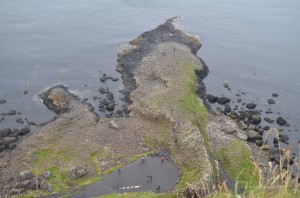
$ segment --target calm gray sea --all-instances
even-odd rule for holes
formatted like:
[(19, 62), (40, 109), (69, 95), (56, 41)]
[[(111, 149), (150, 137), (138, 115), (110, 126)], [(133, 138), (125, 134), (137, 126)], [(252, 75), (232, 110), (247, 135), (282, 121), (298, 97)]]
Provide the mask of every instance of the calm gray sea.
[[(221, 94), (234, 98), (234, 94), (242, 90), (248, 93), (242, 98), (246, 102), (256, 101), (259, 109), (265, 110), (271, 107), (275, 114), (269, 116), (275, 118), (279, 111), (283, 117), (289, 118), (292, 127), (283, 129), (291, 136), (290, 144), (295, 146), (300, 137), (300, 132), (295, 131), (300, 125), (299, 107), (300, 89), (300, 32), (300, 0), (294, 0), (228, 0), (224, 1), (192, 0), (181, 1), (177, 0), (152, 1), (130, 0), (0, 0), (0, 99), (5, 99), (9, 102), (0, 105), (0, 113), (14, 108), (22, 115), (6, 116), (4, 121), (0, 122), (0, 128), (8, 127), (19, 128), (23, 126), (15, 122), (17, 117), (27, 118), (38, 123), (48, 120), (54, 116), (38, 99), (37, 94), (54, 85), (61, 83), (65, 84), (75, 93), (93, 103), (98, 104), (92, 100), (93, 96), (99, 96), (98, 90), (99, 86), (110, 87), (118, 97), (118, 91), (123, 86), (121, 81), (115, 82), (108, 81), (104, 84), (99, 81), (100, 74), (99, 70), (115, 77), (120, 77), (119, 73), (115, 72), (116, 60), (116, 54), (120, 45), (125, 44), (145, 31), (153, 29), (167, 19), (174, 16), (184, 16), (177, 24), (179, 28), (198, 36), (204, 45), (198, 54), (209, 66), (210, 72), (205, 81), (208, 93)], [(275, 106), (268, 105), (267, 100), (274, 93), (279, 93)], [(222, 88), (223, 81), (228, 81), (232, 91)], [(28, 94), (24, 95), (24, 90), (29, 90)]]

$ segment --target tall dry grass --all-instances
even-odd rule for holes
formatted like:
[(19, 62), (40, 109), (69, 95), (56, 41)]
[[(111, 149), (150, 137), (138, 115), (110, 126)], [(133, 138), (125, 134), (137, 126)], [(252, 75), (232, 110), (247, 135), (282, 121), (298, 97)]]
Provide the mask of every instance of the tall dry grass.
[[(220, 176), (219, 171), (219, 166), (218, 161), (215, 160), (215, 165), (217, 176), (215, 177), (217, 181), (212, 183), (211, 181), (202, 183), (204, 184), (201, 187), (192, 185), (188, 185), (184, 193), (185, 197), (190, 198), (200, 198), (204, 197), (223, 198), (239, 197), (244, 198), (268, 198), (272, 197), (277, 198), (300, 198), (300, 185), (298, 179), (300, 175), (300, 153), (294, 160), (293, 166), (289, 164), (290, 158), (291, 147), (281, 148), (279, 143), (279, 151), (280, 163), (277, 165), (271, 162), (269, 162), (267, 166), (267, 170), (263, 172), (259, 166), (259, 160), (261, 156), (263, 151), (262, 149), (265, 145), (262, 146), (258, 155), (254, 161), (252, 162), (255, 168), (254, 174), (259, 172), (259, 184), (253, 188), (250, 189), (246, 184), (246, 186), (243, 193), (238, 194), (237, 192), (239, 180), (236, 178), (235, 188), (234, 191), (230, 190)], [(276, 129), (272, 128), (265, 136), (273, 135), (279, 139), (279, 133)], [(300, 152), (300, 141), (297, 148)], [(243, 171), (240, 172), (243, 174)]]

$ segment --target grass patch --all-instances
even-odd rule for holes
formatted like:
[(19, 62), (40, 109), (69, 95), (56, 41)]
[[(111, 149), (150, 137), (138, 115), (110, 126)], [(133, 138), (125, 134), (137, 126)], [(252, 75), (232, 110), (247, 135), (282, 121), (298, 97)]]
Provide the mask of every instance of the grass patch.
[(189, 183), (193, 183), (196, 184), (200, 182), (201, 180), (200, 176), (199, 176), (201, 172), (201, 168), (197, 168), (191, 169), (186, 166), (182, 166), (181, 169), (181, 177), (179, 182), (176, 186), (176, 189), (179, 190), (183, 190), (187, 187)]
[(231, 146), (228, 147), (217, 151), (217, 158), (221, 161), (229, 176), (232, 180), (238, 180), (240, 186), (247, 189), (246, 190), (246, 191), (250, 191), (256, 187), (259, 183), (259, 175), (255, 167), (251, 161), (250, 156), (250, 150), (246, 148), (246, 147), (243, 142), (235, 141), (234, 141)]

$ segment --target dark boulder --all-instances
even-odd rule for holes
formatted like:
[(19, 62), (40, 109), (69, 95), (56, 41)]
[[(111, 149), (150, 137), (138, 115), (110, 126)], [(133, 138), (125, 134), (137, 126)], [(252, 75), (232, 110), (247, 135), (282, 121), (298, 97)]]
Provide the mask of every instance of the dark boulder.
[(227, 103), (223, 106), (225, 107), (224, 110), (225, 113), (230, 113), (231, 111), (231, 106)]
[(109, 111), (114, 111), (114, 109), (115, 105), (110, 103), (111, 104), (106, 105), (106, 109)]
[(248, 103), (247, 105), (246, 103), (246, 108), (250, 109), (254, 109), (256, 106), (256, 104), (254, 103)]
[(266, 117), (265, 116), (264, 120), (269, 123), (273, 123), (275, 121), (271, 119), (272, 118)]
[(217, 101), (218, 103), (223, 105), (230, 102), (230, 98), (226, 97), (221, 97), (217, 99)]
[(120, 79), (118, 78), (114, 77), (110, 79), (113, 81), (118, 81)]
[(29, 121), (27, 122), (29, 126), (30, 125), (36, 126), (37, 124), (33, 121)]
[(11, 133), (11, 129), (9, 128), (4, 129), (0, 130), (0, 138), (3, 138), (9, 136)]
[(7, 112), (1, 113), (1, 115), (15, 115), (16, 114), (16, 110), (10, 110)]
[(23, 128), (22, 128), (19, 133), (20, 135), (24, 135), (28, 133), (30, 133), (30, 129), (27, 127)]
[(283, 142), (285, 142), (289, 140), (289, 139), (288, 135), (283, 134), (279, 134), (279, 140)]
[(6, 103), (7, 101), (3, 99), (0, 99), (0, 104)]
[(23, 118), (17, 118), (16, 121), (17, 122), (21, 124), (23, 124), (25, 122), (21, 119)]
[(278, 117), (276, 121), (277, 123), (277, 124), (281, 125), (285, 125), (287, 122), (284, 118), (280, 117)]
[(101, 82), (105, 82), (109, 79), (105, 76), (102, 76), (100, 79)]
[(113, 93), (109, 92), (106, 94), (106, 98), (109, 100), (110, 100), (114, 99)]
[(107, 92), (106, 91), (105, 88), (101, 87), (100, 86), (99, 91), (102, 95), (103, 94)]
[(99, 108), (102, 108), (100, 109), (105, 108), (105, 104), (101, 103), (99, 104)]
[(19, 129), (14, 129), (12, 130), (11, 131), (10, 137), (11, 135), (11, 137), (15, 137), (18, 138), (19, 136)]
[(276, 97), (280, 96), (276, 93), (272, 93), (272, 97), (276, 98)]
[(242, 100), (243, 99), (239, 98), (237, 100), (238, 103), (242, 102)]
[(275, 100), (273, 99), (268, 99), (268, 103), (271, 104), (275, 104)]
[(24, 94), (27, 95), (28, 94), (28, 90), (24, 90)]
[(215, 103), (218, 99), (220, 97), (215, 96), (211, 94), (207, 94), (207, 98), (210, 103)]
[(255, 140), (255, 142), (260, 148), (262, 146), (264, 142), (262, 141), (264, 140)]
[(262, 128), (264, 129), (262, 130), (270, 130), (270, 126), (266, 126)]

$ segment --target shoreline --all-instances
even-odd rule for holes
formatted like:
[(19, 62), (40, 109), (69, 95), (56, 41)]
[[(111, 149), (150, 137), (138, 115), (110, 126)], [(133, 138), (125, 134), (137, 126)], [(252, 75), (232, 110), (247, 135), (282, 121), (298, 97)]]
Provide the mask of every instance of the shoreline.
[[(201, 80), (208, 74), (208, 66), (196, 55), (202, 44), (195, 38), (186, 34), (182, 31), (174, 28), (173, 21), (177, 18), (172, 18), (153, 30), (144, 33), (129, 43), (136, 47), (118, 55), (118, 63), (116, 70), (121, 73), (125, 89), (121, 91), (125, 96), (126, 109), (129, 113), (128, 117), (105, 119), (99, 119), (90, 107), (68, 92), (66, 88), (58, 86), (55, 88), (62, 89), (61, 95), (69, 94), (72, 108), (61, 105), (62, 109), (56, 109), (43, 97), (44, 102), (60, 115), (56, 120), (42, 127), (39, 133), (31, 136), (22, 142), (18, 151), (12, 151), (16, 156), (12, 161), (16, 163), (23, 160), (28, 165), (18, 168), (19, 172), (23, 168), (42, 171), (46, 168), (51, 168), (51, 163), (43, 168), (40, 163), (52, 157), (51, 152), (35, 161), (31, 160), (33, 154), (43, 151), (58, 152), (66, 150), (66, 155), (72, 156), (65, 166), (61, 161), (58, 167), (60, 173), (68, 172), (68, 166), (73, 164), (84, 165), (79, 159), (84, 160), (91, 173), (90, 178), (99, 171), (99, 166), (94, 164), (93, 160), (105, 156), (109, 162), (107, 166), (100, 167), (104, 170), (101, 174), (107, 174), (110, 169), (129, 163), (127, 159), (151, 151), (168, 149), (174, 162), (186, 173), (192, 172), (196, 177), (187, 178), (180, 181), (179, 190), (184, 190), (187, 181), (197, 185), (213, 174), (213, 168), (212, 159), (216, 159), (217, 154), (212, 150), (212, 146), (217, 150), (237, 142), (240, 146), (245, 144), (233, 135), (224, 132), (222, 127), (218, 128), (213, 126), (226, 121), (226, 131), (238, 130), (237, 126), (227, 117), (220, 120), (209, 119), (213, 116), (209, 104), (207, 103), (205, 85)], [(70, 151), (75, 143), (85, 150), (82, 154), (79, 149)], [(108, 155), (117, 155), (119, 160), (109, 159)], [(54, 147), (47, 145), (54, 140), (57, 140)], [(221, 138), (211, 138), (218, 133)], [(112, 127), (112, 121), (116, 123), (116, 127)], [(45, 92), (51, 93), (52, 88)], [(58, 103), (62, 102), (59, 96)], [(211, 130), (217, 131), (211, 134)], [(59, 190), (65, 190), (65, 186)], [(41, 142), (36, 144), (37, 139)], [(53, 158), (54, 162), (59, 159)], [(212, 126), (209, 131), (208, 126)], [(128, 148), (129, 144), (133, 148)]]

